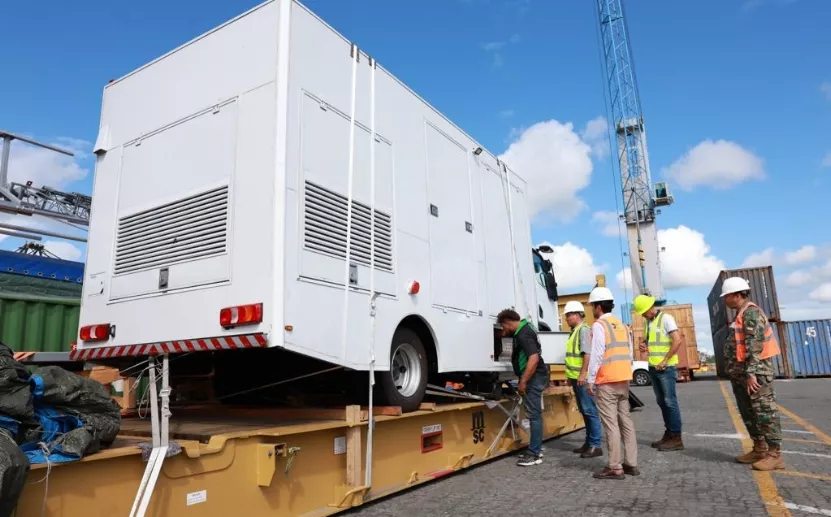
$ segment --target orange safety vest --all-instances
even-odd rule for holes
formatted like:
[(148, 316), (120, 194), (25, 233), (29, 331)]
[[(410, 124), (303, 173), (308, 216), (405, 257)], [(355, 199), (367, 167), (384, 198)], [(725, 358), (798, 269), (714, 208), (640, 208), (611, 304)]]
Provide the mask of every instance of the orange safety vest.
[[(751, 306), (755, 307), (761, 311), (757, 305), (752, 302), (747, 302), (739, 311), (733, 324), (736, 343), (736, 360), (739, 362), (744, 362), (747, 355), (746, 337), (744, 333), (743, 320), (743, 315), (746, 309)], [(767, 359), (776, 356), (780, 354), (780, 349), (774, 337), (772, 327), (768, 321), (764, 331), (764, 341), (761, 355), (761, 359)]]
[(632, 381), (632, 372), (630, 351), (628, 329), (622, 322), (613, 316), (610, 315), (596, 321), (605, 327), (606, 342), (603, 360), (596, 376), (595, 383), (599, 384)]

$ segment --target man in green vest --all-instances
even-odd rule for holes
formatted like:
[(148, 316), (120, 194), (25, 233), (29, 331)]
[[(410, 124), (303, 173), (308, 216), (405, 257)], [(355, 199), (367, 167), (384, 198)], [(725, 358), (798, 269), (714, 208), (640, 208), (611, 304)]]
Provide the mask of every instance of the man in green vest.
[(583, 305), (576, 301), (568, 301), (564, 308), (565, 318), (571, 330), (566, 346), (566, 377), (574, 391), (578, 409), (584, 418), (586, 434), (585, 443), (572, 451), (584, 458), (598, 457), (602, 455), (601, 442), (601, 423), (598, 411), (593, 398), (588, 392), (586, 382), (591, 351), (591, 334), (590, 327), (584, 322), (585, 314)]
[(676, 384), (678, 359), (677, 352), (686, 353), (685, 339), (672, 316), (659, 310), (655, 305), (655, 299), (647, 295), (639, 295), (634, 299), (633, 308), (636, 314), (645, 318), (646, 322), (645, 340), (639, 344), (640, 352), (648, 353), (649, 371), (653, 389), (665, 423), (665, 431), (662, 438), (650, 444), (659, 451), (672, 451), (683, 450), (681, 415), (676, 392)]

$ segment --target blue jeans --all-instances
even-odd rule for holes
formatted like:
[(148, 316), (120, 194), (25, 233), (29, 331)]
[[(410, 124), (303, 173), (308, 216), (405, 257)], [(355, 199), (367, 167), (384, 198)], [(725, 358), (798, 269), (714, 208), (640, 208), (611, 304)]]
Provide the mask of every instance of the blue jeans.
[(587, 385), (582, 386), (578, 386), (576, 379), (569, 379), (570, 384), (574, 391), (578, 408), (583, 417), (585, 422), (586, 436), (585, 442), (588, 446), (597, 448), (601, 447), (601, 423), (599, 415), (594, 399), (588, 392)]
[(548, 375), (535, 374), (528, 383), (523, 401), (525, 408), (525, 413), (530, 425), (530, 441), (528, 449), (529, 453), (536, 456), (541, 453), (543, 428), (542, 423), (542, 394), (549, 384), (549, 380)]
[(667, 366), (662, 372), (651, 366), (650, 365), (649, 372), (657, 402), (661, 410), (666, 430), (671, 433), (675, 433), (680, 434), (682, 430), (681, 415), (676, 392), (676, 386), (677, 368), (674, 366)]

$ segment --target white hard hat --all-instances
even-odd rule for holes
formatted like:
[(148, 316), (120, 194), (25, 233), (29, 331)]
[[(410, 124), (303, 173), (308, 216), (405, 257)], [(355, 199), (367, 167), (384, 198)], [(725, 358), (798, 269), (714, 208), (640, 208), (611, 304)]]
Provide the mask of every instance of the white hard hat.
[(580, 302), (576, 301), (570, 301), (565, 304), (564, 310), (564, 314), (575, 313), (585, 313), (584, 306)]
[(589, 299), (589, 303), (595, 303), (605, 301), (615, 301), (611, 291), (605, 287), (596, 287), (590, 292)]
[(744, 278), (738, 277), (730, 277), (723, 282), (722, 289), (721, 298), (729, 294), (746, 291), (750, 291), (750, 287), (748, 283)]

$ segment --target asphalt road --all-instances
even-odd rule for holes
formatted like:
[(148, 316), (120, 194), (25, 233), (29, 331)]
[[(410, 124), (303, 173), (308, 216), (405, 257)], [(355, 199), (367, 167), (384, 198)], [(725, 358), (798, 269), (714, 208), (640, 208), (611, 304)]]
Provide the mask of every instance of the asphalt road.
[(569, 451), (583, 442), (583, 431), (546, 442), (544, 464), (529, 468), (518, 468), (512, 455), (355, 510), (351, 514), (362, 516), (477, 516), (534, 515), (545, 516), (570, 514), (599, 516), (670, 515), (675, 517), (732, 515), (750, 516), (831, 515), (831, 379), (809, 379), (777, 381), (776, 388), (782, 416), (786, 470), (770, 474), (756, 474), (747, 466), (734, 463), (733, 457), (742, 453), (749, 440), (734, 408), (732, 412), (727, 407), (734, 404), (728, 383), (701, 374), (693, 382), (678, 385), (686, 449), (678, 452), (657, 452), (648, 445), (663, 434), (663, 424), (650, 387), (633, 389), (647, 406), (632, 414), (638, 431), (640, 476), (623, 480), (594, 480), (591, 474), (605, 466), (605, 458), (581, 459)]

